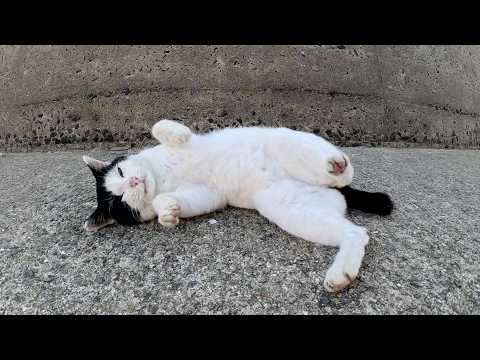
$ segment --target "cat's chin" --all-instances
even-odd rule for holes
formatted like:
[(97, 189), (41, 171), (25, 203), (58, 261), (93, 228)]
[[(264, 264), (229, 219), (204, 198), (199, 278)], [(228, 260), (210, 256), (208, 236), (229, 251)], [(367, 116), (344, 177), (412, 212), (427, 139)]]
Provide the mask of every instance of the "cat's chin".
[(122, 196), (122, 201), (126, 203), (132, 208), (136, 210), (141, 210), (143, 207), (144, 202), (145, 198), (145, 186), (142, 184), (136, 187), (125, 192)]
[(146, 175), (144, 183), (138, 185), (137, 187), (128, 189), (122, 196), (122, 201), (126, 202), (130, 207), (136, 210), (141, 210), (145, 207), (146, 203), (150, 203), (155, 194), (155, 182), (150, 175)]

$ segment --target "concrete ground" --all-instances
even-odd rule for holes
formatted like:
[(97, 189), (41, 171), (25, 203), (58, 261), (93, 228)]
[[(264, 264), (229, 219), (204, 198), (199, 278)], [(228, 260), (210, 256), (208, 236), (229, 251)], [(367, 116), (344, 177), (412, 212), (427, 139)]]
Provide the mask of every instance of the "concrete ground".
[[(229, 208), (223, 211), (182, 222), (176, 229), (166, 230), (153, 223), (134, 227), (113, 226), (90, 236), (81, 227), (95, 205), (94, 179), (81, 160), (81, 152), (3, 154), (0, 159), (0, 314), (58, 313), (95, 314), (99, 313), (188, 314), (480, 314), (480, 246), (479, 203), (480, 155), (478, 151), (371, 148), (347, 148), (356, 168), (355, 186), (367, 190), (387, 191), (398, 205), (395, 213), (386, 218), (356, 212), (349, 215), (352, 220), (367, 227), (371, 237), (359, 278), (345, 292), (335, 295), (326, 292), (322, 285), (324, 275), (336, 252), (334, 248), (320, 247), (287, 234), (252, 211)], [(94, 151), (89, 154), (107, 159), (120, 153)]]

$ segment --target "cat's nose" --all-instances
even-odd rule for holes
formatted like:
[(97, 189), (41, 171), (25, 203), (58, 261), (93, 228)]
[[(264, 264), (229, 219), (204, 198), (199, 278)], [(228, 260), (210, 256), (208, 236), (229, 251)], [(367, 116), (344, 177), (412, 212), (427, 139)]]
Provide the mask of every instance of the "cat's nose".
[(139, 183), (140, 185), (141, 181), (138, 177), (134, 176), (132, 177), (130, 177), (128, 182), (130, 187), (136, 187)]

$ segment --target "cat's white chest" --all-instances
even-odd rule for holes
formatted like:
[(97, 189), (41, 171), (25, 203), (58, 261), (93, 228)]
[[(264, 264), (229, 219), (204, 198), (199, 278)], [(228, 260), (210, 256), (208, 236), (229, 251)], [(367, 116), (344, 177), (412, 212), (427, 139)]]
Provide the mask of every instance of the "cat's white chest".
[(221, 141), (207, 146), (201, 143), (194, 144), (190, 149), (181, 155), (182, 161), (180, 161), (175, 176), (180, 181), (206, 185), (221, 193), (229, 205), (244, 208), (254, 208), (253, 195), (257, 191), (266, 187), (268, 183), (275, 180), (284, 173), (276, 170), (276, 164), (265, 157), (263, 142), (253, 141), (242, 141), (242, 145), (233, 142)]

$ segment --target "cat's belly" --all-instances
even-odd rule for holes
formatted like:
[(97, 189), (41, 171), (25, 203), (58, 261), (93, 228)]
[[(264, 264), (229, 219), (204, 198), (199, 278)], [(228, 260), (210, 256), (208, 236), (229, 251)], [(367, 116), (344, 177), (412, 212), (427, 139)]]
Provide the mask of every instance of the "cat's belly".
[(245, 194), (244, 196), (232, 195), (228, 197), (227, 196), (227, 201), (228, 205), (235, 207), (249, 209), (254, 209), (253, 196)]
[(255, 208), (254, 202), (253, 200), (255, 193), (266, 188), (273, 183), (285, 178), (287, 175), (276, 163), (272, 162), (267, 164), (263, 163), (259, 166), (247, 168), (235, 181), (227, 181), (223, 186), (223, 192), (229, 205), (242, 208), (251, 209)]

